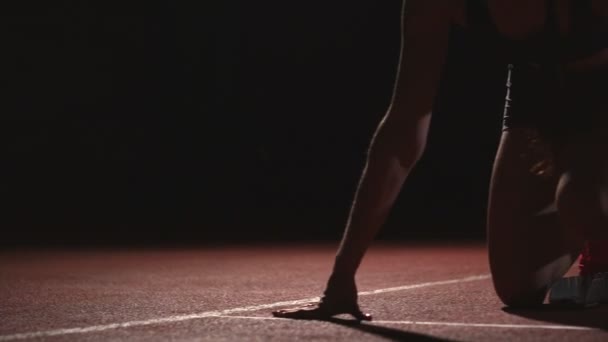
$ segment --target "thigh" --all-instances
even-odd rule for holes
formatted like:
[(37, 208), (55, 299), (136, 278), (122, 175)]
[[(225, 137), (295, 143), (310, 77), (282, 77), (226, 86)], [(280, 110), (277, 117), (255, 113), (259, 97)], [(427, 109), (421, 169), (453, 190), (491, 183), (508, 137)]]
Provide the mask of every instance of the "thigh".
[(569, 231), (559, 224), (554, 206), (556, 185), (559, 178), (558, 171), (552, 168), (550, 149), (544, 145), (532, 129), (524, 128), (510, 128), (503, 133), (494, 166), (490, 194), (488, 216), (488, 242), (490, 265), (497, 294), (508, 305), (528, 305), (542, 302), (546, 290), (551, 283), (561, 277), (569, 268), (578, 254), (582, 242), (573, 238)]
[(559, 154), (559, 164), (563, 172), (558, 191), (558, 205), (560, 217), (564, 223), (576, 229), (588, 239), (608, 239), (608, 113), (607, 106), (599, 106), (595, 108), (600, 112), (594, 113), (594, 122), (581, 134), (576, 134), (571, 137)]
[(565, 137), (557, 154), (560, 165), (565, 171), (574, 172), (581, 172), (588, 176), (598, 177), (606, 172), (608, 161), (608, 102), (605, 84), (608, 80), (608, 65), (594, 72), (568, 74), (566, 90), (564, 95), (562, 115), (560, 115), (559, 125), (565, 127), (561, 130)]
[(608, 109), (603, 115), (604, 117), (595, 121), (590, 128), (583, 133), (572, 136), (559, 153), (558, 157), (560, 168), (565, 172), (585, 178), (596, 185), (606, 184), (608, 168)]

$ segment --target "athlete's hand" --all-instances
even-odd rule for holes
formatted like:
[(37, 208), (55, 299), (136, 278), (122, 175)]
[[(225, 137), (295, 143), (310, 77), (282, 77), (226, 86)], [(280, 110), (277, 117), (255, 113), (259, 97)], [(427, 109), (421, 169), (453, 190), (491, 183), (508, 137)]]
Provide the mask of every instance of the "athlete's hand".
[(348, 280), (346, 281), (338, 280), (333, 275), (328, 282), (328, 285), (320, 302), (292, 308), (277, 310), (272, 312), (273, 316), (277, 317), (295, 319), (320, 320), (326, 320), (334, 316), (341, 314), (349, 314), (359, 321), (371, 321), (373, 317), (369, 314), (363, 313), (360, 309), (357, 302), (357, 291), (354, 280)]
[(351, 314), (356, 320), (363, 321), (372, 321), (372, 316), (367, 313), (363, 313), (357, 305), (353, 306), (332, 306), (328, 305), (323, 301), (317, 303), (312, 303), (304, 306), (278, 310), (272, 312), (273, 316), (283, 318), (297, 319), (314, 320), (327, 320), (334, 316), (341, 314)]

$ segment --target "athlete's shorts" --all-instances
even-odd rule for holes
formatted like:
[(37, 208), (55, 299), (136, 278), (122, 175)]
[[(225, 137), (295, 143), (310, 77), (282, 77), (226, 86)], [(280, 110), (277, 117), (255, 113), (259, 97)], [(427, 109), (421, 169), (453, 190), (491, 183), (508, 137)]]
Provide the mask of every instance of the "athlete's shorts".
[(518, 127), (525, 127), (533, 129), (554, 148), (559, 148), (578, 136), (587, 134), (600, 124), (604, 124), (608, 115), (608, 67), (593, 71), (581, 72), (569, 72), (565, 70), (538, 65), (521, 63), (508, 65), (506, 96), (503, 119), (503, 130)]

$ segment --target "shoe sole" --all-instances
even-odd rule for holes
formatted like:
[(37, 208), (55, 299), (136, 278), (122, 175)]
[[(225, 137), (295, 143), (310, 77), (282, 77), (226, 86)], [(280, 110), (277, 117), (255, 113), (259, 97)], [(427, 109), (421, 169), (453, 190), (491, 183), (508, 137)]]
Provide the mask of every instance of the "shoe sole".
[(551, 286), (549, 297), (549, 304), (557, 306), (571, 308), (583, 308), (595, 306), (604, 303), (608, 303), (608, 273), (603, 273), (590, 276), (584, 276), (566, 277), (559, 280)]

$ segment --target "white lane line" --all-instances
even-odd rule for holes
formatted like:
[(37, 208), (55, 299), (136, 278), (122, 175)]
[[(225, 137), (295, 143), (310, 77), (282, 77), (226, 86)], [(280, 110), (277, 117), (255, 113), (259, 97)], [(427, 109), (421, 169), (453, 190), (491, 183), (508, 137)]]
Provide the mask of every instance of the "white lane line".
[[(583, 331), (600, 330), (595, 328), (587, 327), (564, 325), (551, 325), (529, 324), (505, 324), (483, 323), (448, 322), (434, 321), (399, 321), (373, 320), (375, 321), (361, 323), (370, 325), (385, 324), (410, 325), (413, 326), (417, 325), (422, 326), (442, 326), (457, 327), (492, 328), (519, 329), (534, 329), (557, 330), (572, 330)], [(215, 316), (214, 318), (241, 319), (254, 320), (284, 320), (286, 319), (271, 317), (249, 316)]]
[(475, 281), (489, 279), (492, 275), (486, 274), (484, 275), (480, 275), (457, 279), (424, 283), (417, 284), (407, 285), (396, 287), (375, 290), (362, 292), (359, 292), (358, 295), (361, 296), (393, 292), (413, 289), (432, 286), (445, 285)]
[[(84, 327), (69, 328), (40, 331), (20, 333), (8, 335), (0, 335), (0, 341), (8, 341), (37, 338), (76, 334), (92, 333), (125, 328), (180, 322), (197, 319), (230, 315), (235, 313), (250, 312), (285, 306), (293, 306), (311, 303), (319, 301), (321, 297), (313, 297), (311, 298), (289, 301), (284, 301), (267, 304), (248, 306), (216, 311), (210, 311), (185, 315), (178, 315), (146, 320), (141, 320)], [(490, 274), (485, 274), (456, 279), (415, 284), (363, 292), (359, 292), (359, 296), (364, 296), (383, 293), (408, 290), (426, 287), (463, 283), (488, 279), (490, 278)]]

